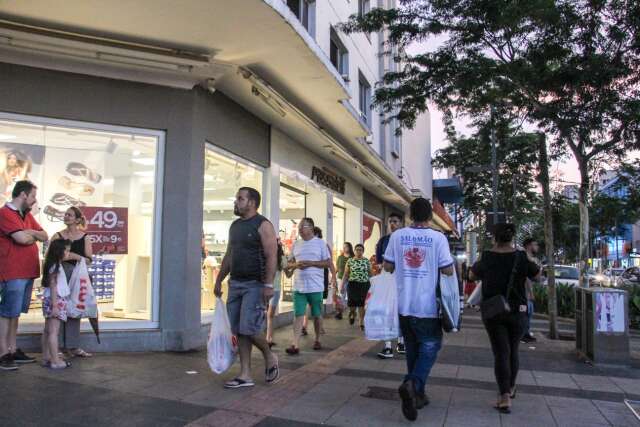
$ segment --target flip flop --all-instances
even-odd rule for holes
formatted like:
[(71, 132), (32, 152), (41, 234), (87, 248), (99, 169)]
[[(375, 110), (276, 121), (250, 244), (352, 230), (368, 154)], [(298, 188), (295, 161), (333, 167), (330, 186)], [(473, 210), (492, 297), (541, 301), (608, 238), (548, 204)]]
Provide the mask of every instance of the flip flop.
[(70, 352), (74, 357), (85, 358), (89, 358), (93, 357), (93, 354), (87, 352), (82, 349), (77, 349)]
[(78, 162), (69, 162), (66, 167), (66, 171), (70, 174), (74, 176), (79, 176), (84, 178), (91, 182), (96, 184), (100, 182), (102, 178), (102, 176), (96, 172), (89, 168), (83, 164)]
[(276, 359), (276, 364), (270, 368), (266, 369), (265, 370), (265, 380), (267, 384), (274, 384), (278, 382), (280, 378), (279, 365), (278, 361)]
[(64, 360), (64, 364), (60, 366), (56, 366), (49, 364), (48, 369), (55, 370), (60, 370), (68, 368), (69, 368), (73, 365), (69, 362)]
[(224, 388), (232, 389), (248, 387), (252, 387), (256, 385), (255, 384), (254, 382), (250, 380), (243, 380), (239, 378), (234, 378), (224, 384)]

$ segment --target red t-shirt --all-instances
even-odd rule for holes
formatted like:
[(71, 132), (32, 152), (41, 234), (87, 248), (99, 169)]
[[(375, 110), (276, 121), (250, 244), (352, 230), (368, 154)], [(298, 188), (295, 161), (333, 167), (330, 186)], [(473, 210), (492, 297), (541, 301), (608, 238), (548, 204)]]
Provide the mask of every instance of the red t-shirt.
[(0, 209), (0, 280), (4, 281), (16, 279), (30, 279), (40, 277), (40, 264), (37, 244), (25, 245), (21, 245), (14, 241), (11, 235), (16, 232), (28, 229), (41, 231), (42, 229), (30, 212), (23, 217), (20, 212), (7, 205)]

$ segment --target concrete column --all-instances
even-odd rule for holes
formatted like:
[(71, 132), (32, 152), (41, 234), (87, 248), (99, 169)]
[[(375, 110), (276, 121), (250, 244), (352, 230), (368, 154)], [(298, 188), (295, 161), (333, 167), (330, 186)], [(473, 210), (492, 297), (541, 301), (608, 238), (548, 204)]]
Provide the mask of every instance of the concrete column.
[(169, 117), (169, 128), (173, 130), (166, 138), (165, 150), (162, 210), (161, 252), (160, 267), (160, 324), (163, 334), (163, 346), (165, 350), (182, 351), (195, 348), (202, 344), (201, 337), (201, 313), (200, 309), (201, 289), (201, 263), (200, 244), (202, 235), (204, 175), (204, 138), (198, 133), (198, 120), (195, 120), (194, 103), (192, 98), (188, 98), (184, 105), (174, 105), (175, 114)]
[(264, 176), (263, 189), (263, 203), (264, 215), (271, 221), (275, 228), (276, 234), (278, 233), (278, 227), (280, 216), (280, 167), (277, 163), (272, 163), (270, 168), (266, 169)]

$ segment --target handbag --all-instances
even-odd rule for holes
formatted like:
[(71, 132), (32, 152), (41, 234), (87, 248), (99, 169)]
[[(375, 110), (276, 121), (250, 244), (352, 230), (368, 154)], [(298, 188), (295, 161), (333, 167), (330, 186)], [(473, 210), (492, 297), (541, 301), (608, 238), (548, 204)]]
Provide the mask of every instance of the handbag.
[(520, 257), (520, 251), (516, 251), (515, 258), (513, 266), (507, 287), (507, 293), (506, 297), (500, 294), (487, 299), (483, 299), (480, 305), (481, 318), (484, 322), (503, 314), (510, 313), (511, 309), (509, 301), (517, 270), (519, 257)]

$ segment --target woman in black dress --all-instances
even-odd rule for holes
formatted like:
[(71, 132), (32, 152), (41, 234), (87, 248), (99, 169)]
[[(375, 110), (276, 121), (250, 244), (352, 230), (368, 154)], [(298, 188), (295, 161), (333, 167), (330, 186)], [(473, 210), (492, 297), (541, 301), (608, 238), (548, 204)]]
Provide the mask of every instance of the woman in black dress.
[[(494, 357), (494, 369), (500, 395), (495, 408), (504, 413), (510, 413), (511, 401), (516, 395), (515, 385), (519, 366), (518, 347), (524, 331), (524, 326), (527, 316), (527, 300), (525, 288), (525, 282), (527, 278), (534, 279), (540, 274), (540, 269), (536, 264), (530, 261), (524, 252), (515, 250), (513, 243), (515, 232), (515, 225), (502, 223), (496, 225), (494, 232), (494, 245), (490, 250), (483, 253), (480, 259), (473, 266), (470, 273), (470, 280), (482, 280), (482, 295), (483, 301), (498, 295), (504, 296), (508, 301), (510, 308), (510, 312), (497, 315), (489, 319), (482, 319), (489, 336)], [(508, 289), (511, 275), (515, 266), (515, 271), (510, 293)]]
[[(69, 240), (71, 244), (70, 252), (68, 256), (62, 264), (68, 281), (70, 279), (74, 268), (77, 262), (84, 258), (88, 265), (92, 260), (92, 246), (87, 234), (83, 231), (86, 226), (86, 220), (80, 209), (72, 205), (65, 213), (64, 217), (65, 229), (55, 234), (51, 240), (62, 239)], [(64, 324), (62, 329), (64, 350), (72, 357), (90, 357), (93, 355), (79, 347), (81, 318), (70, 318), (70, 316)]]

